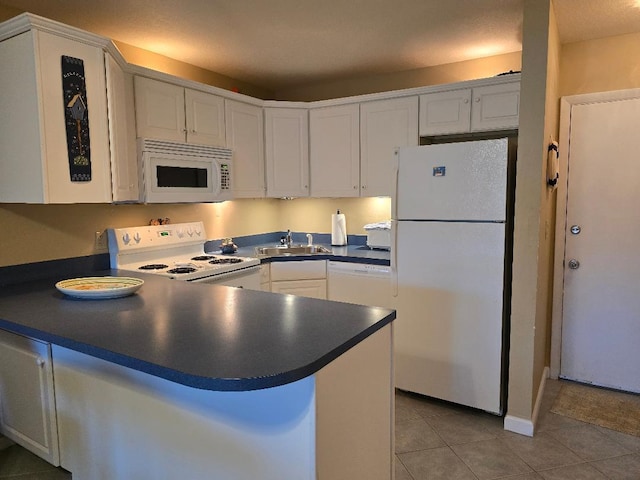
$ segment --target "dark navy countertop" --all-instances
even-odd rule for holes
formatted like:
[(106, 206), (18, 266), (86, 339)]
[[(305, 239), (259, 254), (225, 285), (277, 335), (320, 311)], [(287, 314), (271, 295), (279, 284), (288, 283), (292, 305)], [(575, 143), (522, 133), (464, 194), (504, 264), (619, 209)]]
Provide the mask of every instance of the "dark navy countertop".
[[(330, 253), (265, 257), (260, 258), (262, 263), (308, 260), (327, 260), (368, 264), (385, 265), (390, 266), (390, 252), (386, 250), (372, 249), (366, 246), (366, 235), (348, 235), (348, 246), (330, 246), (331, 234), (313, 233), (313, 244), (330, 249)], [(287, 232), (271, 232), (268, 233), (235, 238), (234, 243), (239, 247), (235, 255), (242, 256), (257, 256), (255, 252), (256, 247), (270, 247), (279, 245), (279, 239)], [(221, 240), (210, 240), (205, 245), (205, 251), (209, 253), (220, 253)], [(293, 232), (293, 244), (307, 245), (306, 233), (302, 232)]]
[[(55, 282), (68, 277), (52, 277), (4, 286), (0, 290), (0, 328), (61, 346), (195, 388), (223, 391), (243, 391), (279, 386), (312, 375), (343, 353), (394, 319), (396, 311), (375, 307), (368, 307), (288, 295), (172, 280), (148, 274), (135, 274), (146, 282), (134, 295), (118, 299), (100, 300), (77, 300), (55, 290)], [(90, 276), (119, 275), (116, 270), (89, 272)]]

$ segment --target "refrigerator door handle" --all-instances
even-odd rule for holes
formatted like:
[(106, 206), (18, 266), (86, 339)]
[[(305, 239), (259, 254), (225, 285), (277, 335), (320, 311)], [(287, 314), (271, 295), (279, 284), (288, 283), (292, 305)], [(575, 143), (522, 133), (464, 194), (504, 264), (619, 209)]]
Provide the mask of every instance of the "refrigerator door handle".
[(391, 245), (390, 264), (391, 274), (390, 278), (391, 282), (391, 288), (392, 296), (397, 298), (398, 294), (398, 283), (397, 260), (397, 220), (393, 219), (391, 221)]
[(393, 165), (392, 164), (393, 171), (393, 190), (391, 200), (392, 205), (391, 206), (391, 218), (397, 221), (398, 207), (397, 208), (398, 200), (398, 193), (399, 171), (399, 148), (394, 148)]
[(394, 297), (398, 297), (398, 285), (397, 262), (397, 216), (398, 210), (397, 206), (398, 202), (399, 165), (399, 148), (394, 148), (393, 165), (393, 191), (391, 205), (392, 214), (391, 225), (391, 252), (390, 256), (391, 278), (391, 290)]

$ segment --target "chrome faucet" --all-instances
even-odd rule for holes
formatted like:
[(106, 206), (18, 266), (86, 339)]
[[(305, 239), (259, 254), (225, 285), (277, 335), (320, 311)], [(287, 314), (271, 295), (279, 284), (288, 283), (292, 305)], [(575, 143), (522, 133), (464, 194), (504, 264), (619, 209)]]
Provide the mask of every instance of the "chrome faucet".
[(292, 234), (290, 230), (287, 230), (286, 239), (286, 243), (287, 247), (291, 247), (293, 242), (292, 239)]

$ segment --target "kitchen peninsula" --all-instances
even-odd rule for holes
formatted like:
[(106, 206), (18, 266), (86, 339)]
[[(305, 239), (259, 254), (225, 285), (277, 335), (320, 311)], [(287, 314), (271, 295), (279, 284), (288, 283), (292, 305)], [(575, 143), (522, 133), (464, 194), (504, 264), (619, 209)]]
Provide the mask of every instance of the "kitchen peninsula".
[[(257, 479), (334, 479), (346, 478), (388, 479), (392, 478), (393, 434), (392, 327), (395, 311), (207, 284), (191, 284), (140, 274), (145, 283), (135, 295), (112, 300), (79, 300), (64, 296), (54, 288), (55, 278), (7, 286), (0, 293), (0, 327), (5, 335), (25, 336), (51, 346), (47, 358), (37, 358), (37, 363), (51, 363), (57, 435), (59, 439), (59, 464), (79, 479), (184, 478)], [(118, 271), (105, 271), (103, 275), (118, 275)]]

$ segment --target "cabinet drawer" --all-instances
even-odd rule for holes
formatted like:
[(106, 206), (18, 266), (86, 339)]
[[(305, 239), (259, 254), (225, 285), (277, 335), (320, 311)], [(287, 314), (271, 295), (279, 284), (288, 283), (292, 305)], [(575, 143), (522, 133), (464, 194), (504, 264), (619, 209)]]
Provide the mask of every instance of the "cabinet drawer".
[(271, 281), (297, 280), (308, 279), (322, 279), (326, 278), (326, 260), (304, 260), (302, 261), (277, 262), (271, 263)]
[(271, 291), (275, 293), (288, 294), (305, 297), (323, 299), (327, 299), (327, 281), (323, 279), (310, 279), (306, 280), (297, 280), (272, 282), (271, 287)]

